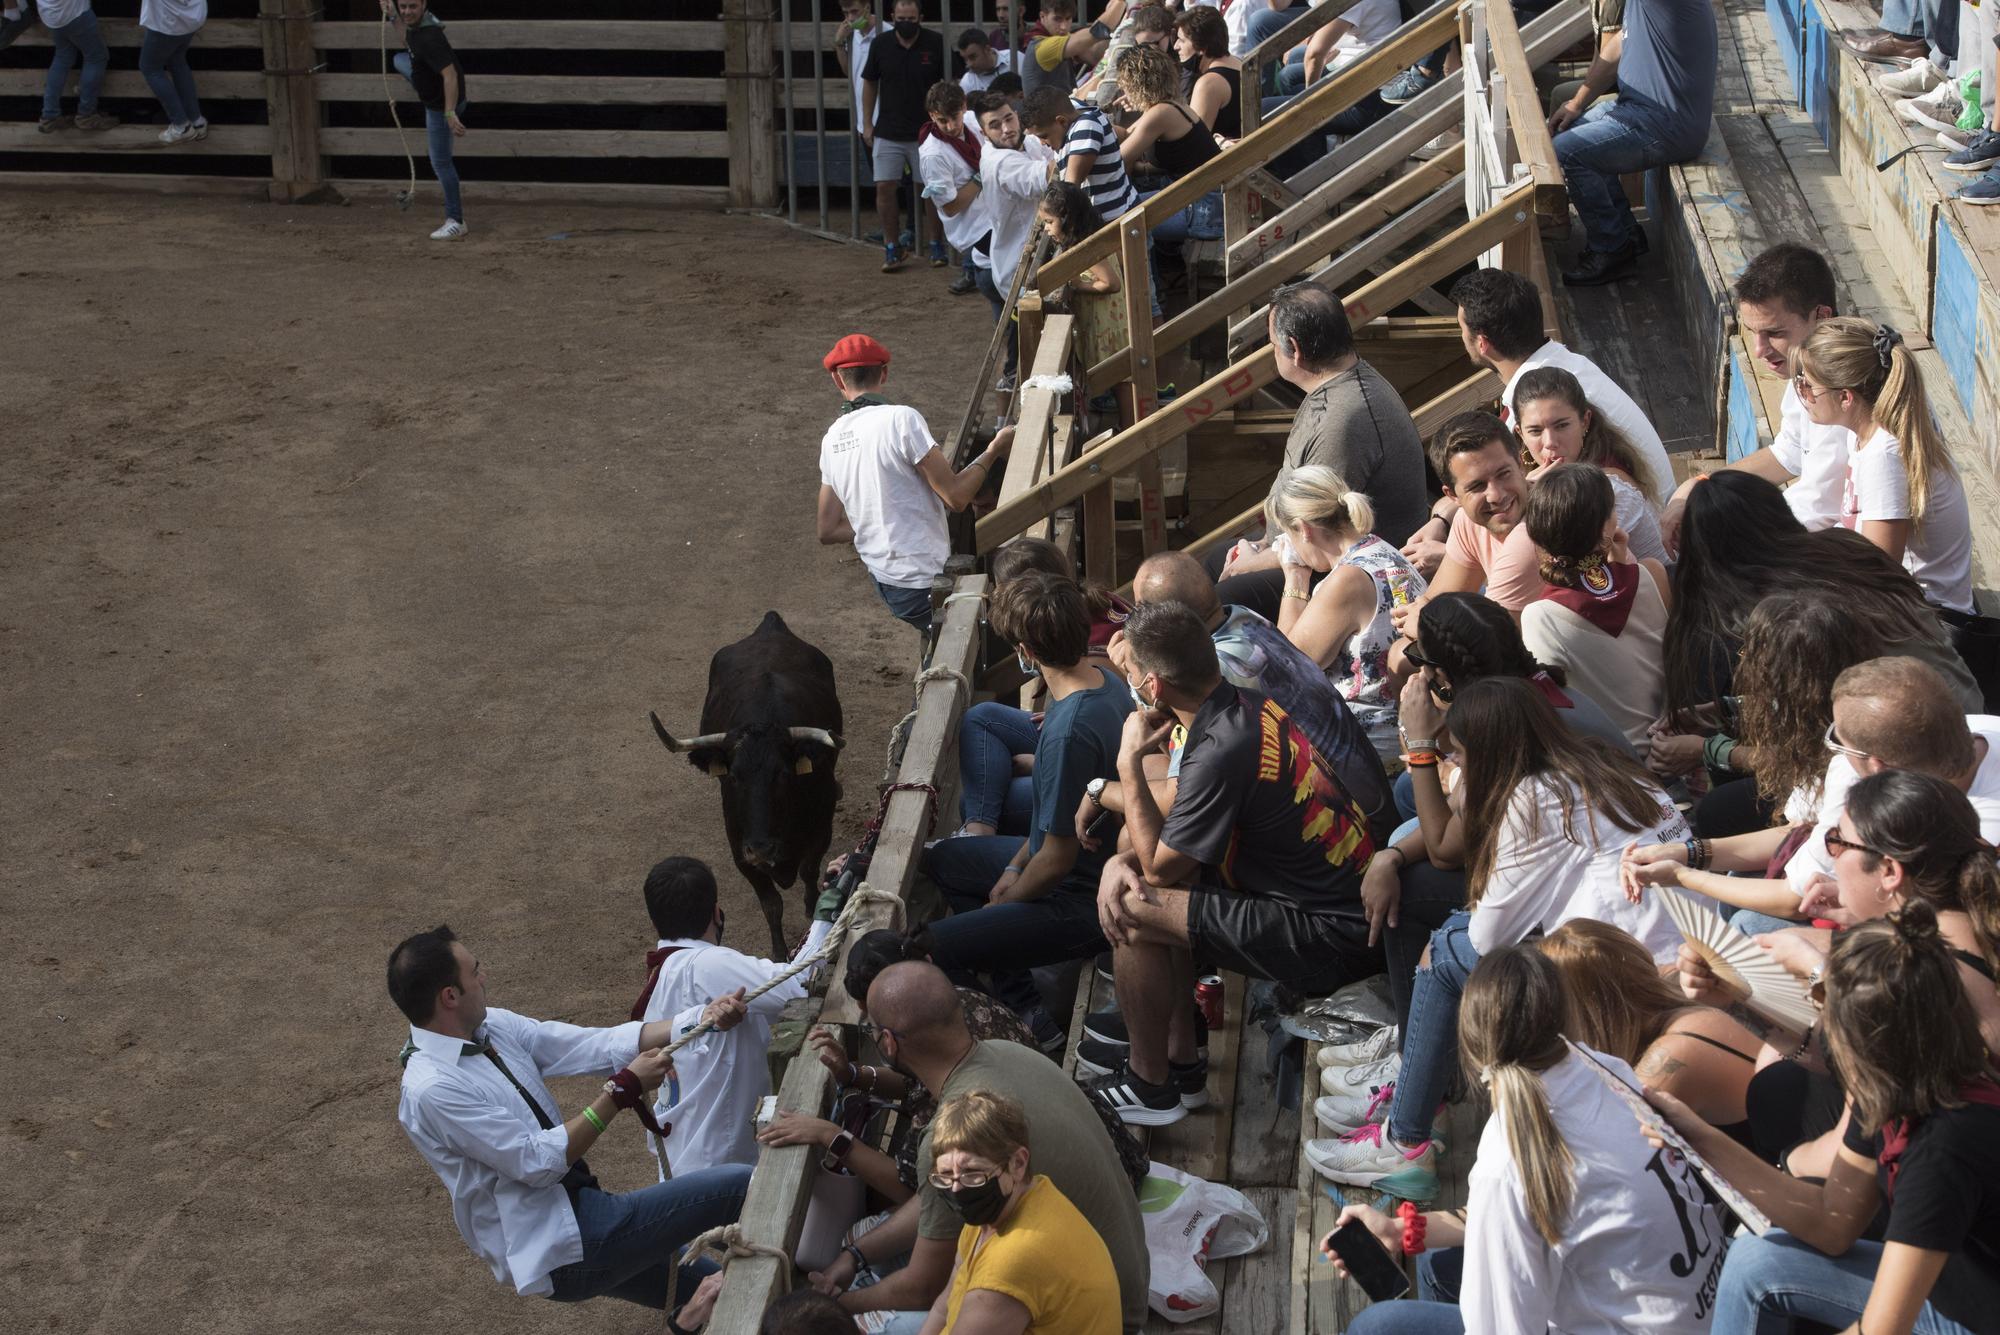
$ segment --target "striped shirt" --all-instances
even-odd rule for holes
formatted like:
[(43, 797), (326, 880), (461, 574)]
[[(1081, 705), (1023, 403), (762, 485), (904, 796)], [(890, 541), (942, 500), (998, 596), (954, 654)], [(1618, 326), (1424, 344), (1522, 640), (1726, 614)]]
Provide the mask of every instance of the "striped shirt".
[(1106, 222), (1114, 220), (1139, 204), (1139, 198), (1123, 166), (1118, 141), (1104, 115), (1094, 108), (1079, 108), (1077, 117), (1067, 132), (1061, 150), (1062, 169), (1066, 176), (1070, 158), (1077, 154), (1095, 154), (1095, 160), (1085, 182), (1091, 201)]

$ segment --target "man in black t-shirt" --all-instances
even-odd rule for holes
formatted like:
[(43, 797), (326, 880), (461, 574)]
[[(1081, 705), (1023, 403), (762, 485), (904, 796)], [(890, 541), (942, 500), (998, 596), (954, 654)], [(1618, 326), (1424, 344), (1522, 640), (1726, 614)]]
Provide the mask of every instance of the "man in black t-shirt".
[(430, 235), (433, 240), (457, 240), (466, 235), (459, 180), (453, 156), (453, 139), (468, 133), (461, 116), (466, 104), (466, 87), (462, 67), (444, 32), (444, 25), (427, 9), (427, 0), (380, 0), (384, 19), (393, 18), (406, 49), (393, 57), (394, 66), (411, 83), (425, 109), (428, 155), (444, 197), (446, 222)]
[[(919, 0), (894, 0), (892, 31), (872, 42), (861, 73), (863, 104), (858, 122), (861, 134), (871, 151), (877, 205), (885, 248), (884, 272), (896, 271), (908, 257), (908, 250), (901, 245), (897, 193), (906, 168), (914, 180), (922, 180), (917, 147), (921, 131), (929, 117), (924, 102), (931, 85), (949, 76), (942, 37), (921, 27)], [(940, 247), (932, 258), (940, 266), (945, 262)], [(941, 225), (934, 221), (934, 236), (941, 235)]]
[[(1374, 848), (1364, 814), (1297, 725), (1274, 700), (1223, 681), (1215, 647), (1201, 618), (1180, 603), (1147, 603), (1135, 608), (1123, 628), (1129, 682), (1139, 709), (1126, 720), (1118, 762), (1129, 848), (1106, 864), (1097, 898), (1101, 924), (1114, 949), (1114, 980), (1130, 1046), (1123, 1070), (1103, 1078), (1097, 1086), (1124, 1119), (1138, 1125), (1166, 1125), (1205, 1101), (1206, 1068), (1197, 1051), (1193, 996), (1195, 960), (1319, 996), (1383, 969), (1382, 954), (1370, 947), (1359, 885)], [(1177, 722), (1187, 733), (1171, 810), (1161, 812), (1143, 775), (1142, 759), (1165, 743)]]

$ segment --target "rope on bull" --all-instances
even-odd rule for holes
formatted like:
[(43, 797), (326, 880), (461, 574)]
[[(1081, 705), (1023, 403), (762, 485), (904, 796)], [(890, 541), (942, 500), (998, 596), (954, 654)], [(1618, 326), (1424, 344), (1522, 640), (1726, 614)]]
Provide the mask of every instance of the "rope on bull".
[(381, 75), (384, 91), (405, 157), (408, 171), (408, 188), (396, 196), (395, 201), (399, 209), (408, 210), (414, 199), (416, 183), (414, 163), (389, 77), (390, 66), (387, 51), (387, 37), (389, 29), (389, 16), (386, 12), (381, 15), (380, 33)]

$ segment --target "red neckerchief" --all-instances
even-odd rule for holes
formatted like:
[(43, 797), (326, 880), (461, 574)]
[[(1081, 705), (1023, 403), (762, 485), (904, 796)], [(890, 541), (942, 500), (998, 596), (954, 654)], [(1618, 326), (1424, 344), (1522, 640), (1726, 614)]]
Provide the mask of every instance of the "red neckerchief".
[(1575, 707), (1573, 701), (1555, 682), (1545, 671), (1538, 671), (1529, 678), (1529, 682), (1537, 688), (1553, 709), (1567, 709)]
[[(1906, 1151), (1915, 1128), (1909, 1118), (1896, 1118), (1884, 1124), (1881, 1133), (1883, 1141), (1878, 1161), (1885, 1174), (1884, 1197), (1892, 1204), (1902, 1154)], [(1959, 1093), (1966, 1103), (2000, 1108), (2000, 1085), (1989, 1079), (1982, 1078), (1960, 1085)]]
[(642, 1019), (648, 1003), (657, 983), (663, 963), (670, 956), (686, 947), (668, 946), (649, 950), (646, 954), (647, 977), (644, 985), (631, 1009), (630, 1018), (635, 1021)]
[[(1584, 587), (1571, 588), (1550, 584), (1544, 589), (1543, 597), (1573, 611), (1611, 636), (1616, 637), (1622, 632), (1634, 605), (1640, 572), (1637, 564), (1616, 565), (1608, 562), (1598, 570), (1582, 572)], [(1590, 587), (1594, 582), (1601, 582), (1601, 587)]]
[(958, 153), (975, 173), (979, 172), (981, 158), (980, 137), (967, 131), (956, 138), (946, 135), (937, 130), (936, 125), (927, 119), (920, 127), (918, 142), (920, 146), (927, 138), (936, 138)]

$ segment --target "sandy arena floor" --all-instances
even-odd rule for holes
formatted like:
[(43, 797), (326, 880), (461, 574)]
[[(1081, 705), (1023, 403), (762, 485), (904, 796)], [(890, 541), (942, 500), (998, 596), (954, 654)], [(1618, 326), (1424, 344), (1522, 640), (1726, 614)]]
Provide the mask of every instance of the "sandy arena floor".
[[(0, 206), (0, 303), (9, 337), (0, 365), (0, 875), (4, 875), (0, 1325), (19, 1332), (657, 1331), (652, 1315), (611, 1301), (573, 1309), (514, 1296), (460, 1243), (443, 1190), (394, 1123), (403, 1026), (382, 987), (387, 949), (406, 932), (448, 921), (484, 958), (499, 1005), (590, 1023), (623, 1018), (651, 941), (638, 888), (651, 861), (674, 851), (704, 856), (721, 870), (732, 945), (763, 948), (763, 921), (728, 861), (711, 783), (657, 745), (645, 712), (694, 728), (710, 653), (775, 608), (834, 659), (850, 724), (841, 838), (870, 815), (886, 730), (907, 703), (915, 639), (880, 607), (849, 549), (818, 548), (812, 536), (817, 444), (837, 404), (818, 359), (841, 333), (866, 328), (897, 353), (891, 391), (952, 431), (990, 327), (982, 300), (947, 296), (939, 271), (879, 275), (877, 250), (816, 241), (765, 219), (581, 208), (478, 208), (469, 242), (432, 245), (428, 212), (15, 191)], [(651, 1181), (634, 1122), (624, 1119), (592, 1164), (614, 1189)]]

